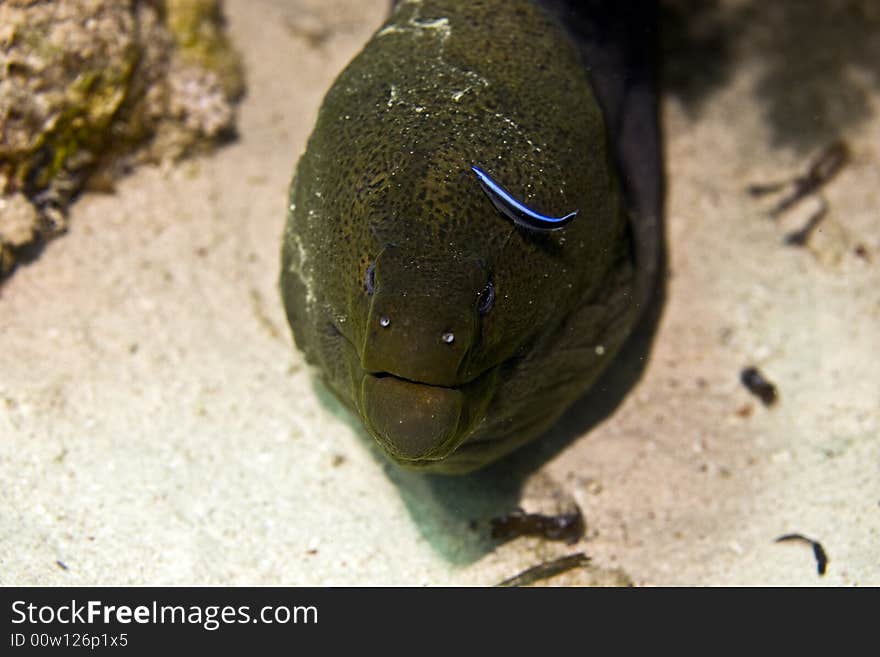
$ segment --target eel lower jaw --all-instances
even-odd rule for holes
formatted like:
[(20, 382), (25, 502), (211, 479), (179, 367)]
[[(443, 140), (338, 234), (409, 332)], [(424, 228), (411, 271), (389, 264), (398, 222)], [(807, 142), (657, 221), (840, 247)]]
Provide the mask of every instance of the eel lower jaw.
[(466, 438), (478, 414), (486, 407), (483, 398), (487, 390), (485, 383), (493, 378), (491, 370), (473, 381), (457, 387), (440, 386), (406, 379), (384, 372), (363, 374), (359, 404), (361, 415), (368, 429), (386, 453), (399, 465), (412, 469), (422, 469), (443, 460), (456, 450)]

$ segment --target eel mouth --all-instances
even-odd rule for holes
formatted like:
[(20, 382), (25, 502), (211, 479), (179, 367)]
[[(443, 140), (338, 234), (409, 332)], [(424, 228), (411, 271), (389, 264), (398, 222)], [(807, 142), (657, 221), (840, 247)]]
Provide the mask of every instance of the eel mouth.
[(370, 371), (362, 369), (360, 354), (353, 342), (337, 325), (332, 324), (334, 330), (348, 348), (354, 381), (361, 380), (359, 393), (342, 395), (356, 410), (368, 431), (393, 461), (405, 468), (431, 470), (461, 447), (475, 423), (488, 407), (501, 364), (488, 369), (471, 379), (454, 386), (444, 386), (406, 378), (384, 371)]
[(417, 467), (421, 463), (442, 460), (456, 449), (465, 436), (469, 418), (467, 397), (461, 389), (407, 380), (388, 373), (364, 374), (362, 382), (362, 411), (365, 422), (370, 432), (393, 459), (402, 465)]

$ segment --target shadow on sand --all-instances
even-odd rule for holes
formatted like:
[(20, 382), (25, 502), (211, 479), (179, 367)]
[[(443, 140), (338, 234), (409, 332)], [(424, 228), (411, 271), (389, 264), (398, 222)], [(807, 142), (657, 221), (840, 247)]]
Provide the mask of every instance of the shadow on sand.
[(662, 86), (666, 92), (678, 98), (691, 116), (698, 117), (704, 102), (730, 79), (735, 67), (755, 67), (758, 79), (750, 91), (771, 130), (773, 147), (792, 149), (801, 155), (814, 151), (840, 136), (843, 131), (856, 127), (872, 116), (871, 96), (880, 86), (880, 4), (873, 0), (815, 0), (807, 3), (798, 0), (726, 2), (716, 0), (664, 0), (662, 20)]

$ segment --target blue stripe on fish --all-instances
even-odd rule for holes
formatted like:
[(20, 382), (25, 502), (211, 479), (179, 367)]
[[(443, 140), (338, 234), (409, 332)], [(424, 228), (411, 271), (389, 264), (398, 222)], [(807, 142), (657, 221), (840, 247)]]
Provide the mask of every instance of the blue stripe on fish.
[(578, 209), (562, 217), (553, 217), (541, 214), (531, 209), (516, 199), (506, 190), (490, 178), (486, 173), (476, 166), (472, 166), (472, 170), (477, 175), (482, 188), (497, 209), (517, 224), (531, 230), (547, 231), (560, 229), (570, 222), (577, 214)]

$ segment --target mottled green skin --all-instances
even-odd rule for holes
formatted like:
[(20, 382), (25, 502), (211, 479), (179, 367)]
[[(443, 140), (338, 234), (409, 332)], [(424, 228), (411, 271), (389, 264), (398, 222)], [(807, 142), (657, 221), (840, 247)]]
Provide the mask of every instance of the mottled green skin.
[[(440, 472), (465, 472), (486, 465), (541, 433), (589, 387), (626, 338), (636, 315), (632, 298), (634, 277), (622, 203), (609, 155), (603, 119), (577, 51), (555, 23), (528, 2), (516, 0), (404, 2), (342, 73), (326, 96), (290, 190), (290, 210), (283, 240), (281, 288), (295, 340), (341, 400), (354, 410), (392, 458), (404, 466)], [(539, 235), (515, 226), (495, 209), (470, 169), (476, 164), (529, 206), (558, 217), (578, 208), (578, 217), (562, 230)], [(477, 312), (478, 298), (490, 276), (496, 291), (495, 307), (484, 317)], [(365, 292), (365, 275), (370, 262), (375, 262), (375, 294)], [(446, 345), (440, 335), (451, 330), (455, 342)], [(378, 325), (382, 315), (391, 319), (388, 328)]]

